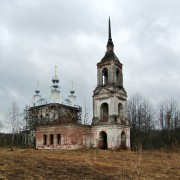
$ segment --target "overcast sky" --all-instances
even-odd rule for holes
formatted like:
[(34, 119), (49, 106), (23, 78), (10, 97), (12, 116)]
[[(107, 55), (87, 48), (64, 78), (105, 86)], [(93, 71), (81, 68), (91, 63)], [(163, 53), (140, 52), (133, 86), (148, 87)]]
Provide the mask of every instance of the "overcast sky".
[(84, 106), (85, 102), (91, 114), (92, 108), (92, 98), (93, 90), (96, 86), (96, 65), (102, 58), (106, 50), (106, 45), (108, 37), (108, 18), (111, 17), (112, 38), (115, 46), (115, 53), (123, 64), (124, 86), (127, 92), (129, 98), (134, 94), (138, 92), (155, 104), (161, 101), (171, 98), (180, 99), (180, 0), (174, 0), (87, 0), (0, 0), (0, 103), (0, 120), (6, 127), (5, 120), (5, 115), (14, 100), (16, 101), (20, 109), (31, 103), (32, 98), (36, 85), (36, 81), (40, 81), (39, 87), (41, 91), (41, 95), (47, 97), (50, 93), (51, 80), (54, 74), (54, 66), (58, 65), (58, 75), (60, 79), (61, 93), (61, 98), (64, 99), (69, 95), (69, 91), (71, 87), (71, 81), (74, 81), (74, 87), (79, 104)]

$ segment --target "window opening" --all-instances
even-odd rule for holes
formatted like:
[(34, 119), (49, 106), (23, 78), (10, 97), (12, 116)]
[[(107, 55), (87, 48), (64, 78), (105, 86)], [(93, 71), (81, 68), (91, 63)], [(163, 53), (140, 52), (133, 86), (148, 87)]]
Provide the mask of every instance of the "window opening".
[(103, 80), (103, 85), (107, 85), (108, 83), (108, 70), (109, 69), (105, 68), (102, 70)]
[(50, 145), (53, 145), (53, 134), (50, 134)]
[(61, 145), (61, 134), (57, 134), (57, 144), (60, 145)]
[(101, 106), (101, 121), (108, 121), (109, 112), (107, 111), (109, 111), (108, 104), (107, 103), (103, 103)]
[(119, 83), (120, 81), (120, 73), (119, 69), (116, 69), (116, 82)]
[(122, 113), (122, 104), (120, 102), (118, 105), (118, 114), (121, 119)]
[(43, 136), (43, 145), (46, 145), (47, 143), (47, 135), (45, 133)]

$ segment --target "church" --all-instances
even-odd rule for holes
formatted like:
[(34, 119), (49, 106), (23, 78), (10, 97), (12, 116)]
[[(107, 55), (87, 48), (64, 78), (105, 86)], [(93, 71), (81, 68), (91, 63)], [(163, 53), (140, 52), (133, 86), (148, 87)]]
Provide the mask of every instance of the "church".
[(28, 120), (31, 130), (35, 129), (36, 147), (38, 149), (73, 149), (88, 148), (111, 149), (126, 149), (130, 148), (130, 129), (127, 118), (127, 94), (123, 86), (123, 66), (117, 57), (114, 52), (114, 46), (111, 35), (111, 25), (109, 17), (108, 32), (108, 41), (106, 47), (106, 52), (103, 58), (97, 64), (97, 85), (93, 92), (93, 117), (91, 125), (87, 125), (81, 124), (81, 118), (82, 108), (76, 104), (76, 99), (75, 92), (72, 87), (70, 94), (66, 99), (61, 99), (59, 81), (56, 68), (54, 77), (52, 78), (51, 95), (49, 98), (45, 98), (41, 97), (38, 87), (35, 91), (36, 93), (33, 97), (33, 104), (28, 109)]

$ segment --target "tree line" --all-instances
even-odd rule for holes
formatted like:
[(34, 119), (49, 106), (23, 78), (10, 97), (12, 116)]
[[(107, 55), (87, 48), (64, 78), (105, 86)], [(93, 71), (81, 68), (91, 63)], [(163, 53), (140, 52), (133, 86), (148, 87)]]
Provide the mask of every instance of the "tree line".
[(129, 124), (131, 128), (130, 135), (131, 133), (131, 146), (132, 150), (139, 150), (139, 148), (146, 149), (153, 149), (166, 148), (170, 149), (174, 148), (178, 148), (180, 144), (180, 106), (179, 102), (173, 99), (161, 102), (157, 106), (153, 106), (151, 102), (140, 94), (134, 94), (128, 101), (128, 116)]
[[(128, 101), (128, 119), (130, 127), (130, 131), (131, 149), (133, 150), (137, 150), (141, 148), (146, 150), (153, 149), (167, 148), (171, 149), (175, 147), (180, 147), (180, 102), (173, 99), (160, 102), (157, 106), (152, 105), (152, 104), (148, 99), (137, 93), (131, 97)], [(24, 113), (20, 113), (19, 109), (16, 102), (13, 102), (8, 111), (7, 116), (7, 123), (11, 125), (12, 131), (12, 135), (9, 134), (5, 139), (5, 135), (3, 134), (0, 135), (0, 145), (5, 144), (10, 145), (18, 144), (22, 141), (27, 144), (27, 136), (31, 136), (27, 134), (28, 130), (30, 131), (28, 122), (26, 117), (28, 112), (24, 109)], [(85, 106), (85, 114), (83, 123), (86, 124), (89, 119), (88, 115), (88, 111)], [(0, 129), (4, 126), (0, 123)], [(11, 139), (11, 143), (9, 144), (10, 140), (7, 139)]]

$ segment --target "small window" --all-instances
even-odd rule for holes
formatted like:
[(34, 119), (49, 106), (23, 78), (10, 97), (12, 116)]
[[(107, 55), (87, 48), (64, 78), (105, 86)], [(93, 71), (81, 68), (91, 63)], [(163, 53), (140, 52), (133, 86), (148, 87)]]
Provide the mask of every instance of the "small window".
[(53, 145), (53, 134), (50, 134), (50, 145)]
[(108, 70), (109, 69), (105, 68), (102, 70), (103, 80), (103, 85), (107, 85), (108, 83)]
[(119, 83), (120, 81), (120, 73), (119, 69), (116, 69), (116, 82)]
[(43, 136), (43, 145), (46, 145), (47, 143), (47, 135), (45, 133)]
[(61, 134), (57, 134), (57, 144), (60, 145), (61, 145)]
[(123, 112), (122, 113), (123, 108), (121, 103), (119, 103), (118, 106), (118, 114), (120, 118), (122, 118)]

